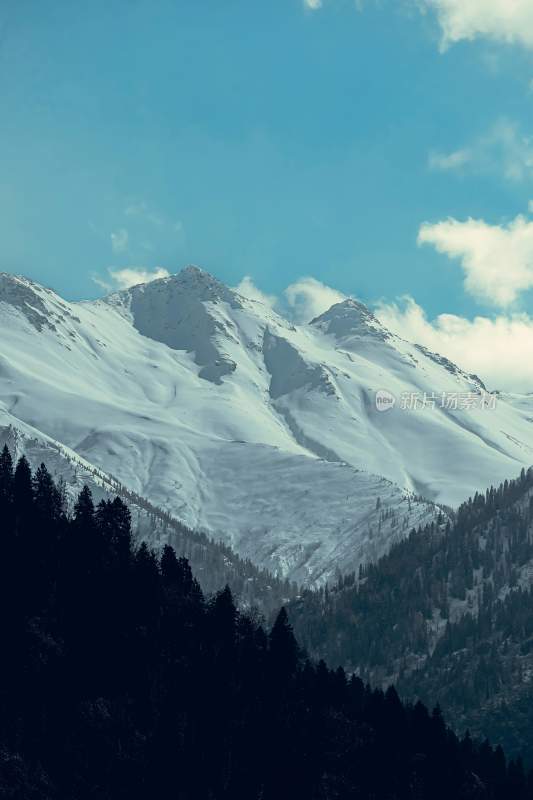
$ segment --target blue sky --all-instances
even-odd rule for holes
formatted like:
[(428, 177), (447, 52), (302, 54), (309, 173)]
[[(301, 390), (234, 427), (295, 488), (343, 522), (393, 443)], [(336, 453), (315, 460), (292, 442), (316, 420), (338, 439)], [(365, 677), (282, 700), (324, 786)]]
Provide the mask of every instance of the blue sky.
[(529, 0), (520, 0), (510, 10), (507, 0), (350, 0), (204, 0), (94, 0), (86, 4), (60, 0), (19, 0), (0, 9), (0, 268), (44, 282), (71, 300), (101, 295), (101, 282), (115, 286), (122, 269), (179, 271), (187, 263), (199, 264), (233, 286), (247, 274), (263, 292), (277, 295), (304, 275), (372, 303), (390, 304), (409, 294), (431, 321), (443, 313), (471, 321), (477, 314), (492, 320), (533, 313), (533, 216), (528, 209), (533, 190), (533, 18)]

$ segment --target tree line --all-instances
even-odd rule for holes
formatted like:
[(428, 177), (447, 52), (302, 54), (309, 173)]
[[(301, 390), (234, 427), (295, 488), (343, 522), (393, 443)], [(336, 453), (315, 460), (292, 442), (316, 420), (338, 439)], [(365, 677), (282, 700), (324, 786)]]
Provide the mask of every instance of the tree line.
[(436, 800), (529, 800), (533, 792), (519, 760), (508, 762), (501, 749), (458, 737), (446, 726), (438, 707), (431, 712), (421, 703), (402, 705), (394, 688), (373, 690), (359, 678), (307, 658), (295, 638), (284, 607), (268, 630), (256, 613), (238, 608), (229, 587), (205, 598), (187, 560), (167, 545), (157, 554), (144, 544), (134, 546), (129, 509), (120, 498), (104, 499), (95, 506), (88, 487), (82, 489), (71, 515), (66, 513), (60, 492), (43, 463), (34, 474), (24, 456), (14, 466), (8, 448), (0, 454), (0, 634), (3, 646), (0, 661), (0, 797), (21, 800), (168, 800)]

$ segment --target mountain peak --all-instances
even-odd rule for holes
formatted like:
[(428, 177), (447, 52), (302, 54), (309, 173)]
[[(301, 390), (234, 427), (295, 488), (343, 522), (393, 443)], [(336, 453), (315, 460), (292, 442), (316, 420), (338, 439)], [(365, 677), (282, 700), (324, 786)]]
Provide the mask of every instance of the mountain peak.
[(229, 328), (231, 324), (226, 318), (228, 307), (239, 310), (242, 306), (239, 296), (209, 273), (191, 264), (176, 274), (132, 287), (124, 292), (111, 296), (111, 303), (126, 301), (133, 320), (134, 327), (144, 336), (164, 344), (173, 349), (194, 353), (194, 360), (200, 367), (199, 376), (220, 384), (222, 376), (234, 372), (236, 364), (219, 347), (218, 338), (231, 335)]
[(191, 264), (186, 266), (177, 273), (163, 280), (165, 281), (176, 282), (181, 284), (198, 285), (206, 286), (207, 285), (223, 285), (220, 281), (207, 271), (195, 265)]
[(55, 323), (63, 321), (65, 316), (72, 316), (66, 303), (51, 290), (23, 276), (2, 272), (0, 272), (0, 301), (19, 311), (36, 330), (40, 331), (45, 327), (55, 330)]
[(198, 292), (204, 292), (212, 296), (204, 299), (221, 299), (233, 302), (235, 301), (235, 295), (228, 287), (209, 272), (195, 265), (189, 265), (175, 275), (175, 280), (179, 285), (191, 290)]
[(189, 265), (177, 273), (146, 283), (136, 285), (125, 291), (135, 300), (144, 297), (164, 295), (168, 298), (168, 302), (179, 303), (181, 298), (195, 298), (200, 301), (224, 301), (229, 303), (234, 307), (239, 307), (240, 303), (236, 294), (223, 283), (208, 272), (195, 265)]
[(177, 273), (177, 277), (192, 277), (195, 279), (200, 280), (201, 279), (216, 280), (212, 274), (202, 268), (198, 266), (193, 264), (189, 264)]
[(35, 290), (41, 288), (38, 284), (34, 283), (32, 280), (21, 275), (5, 272), (0, 272), (0, 297), (3, 297), (9, 290), (13, 291), (14, 287), (24, 287)]
[(353, 298), (348, 298), (343, 301), (334, 304), (325, 312), (312, 320), (310, 324), (320, 328), (323, 332), (333, 335), (338, 339), (352, 336), (365, 337), (369, 336), (385, 340), (392, 335), (381, 324), (367, 306)]

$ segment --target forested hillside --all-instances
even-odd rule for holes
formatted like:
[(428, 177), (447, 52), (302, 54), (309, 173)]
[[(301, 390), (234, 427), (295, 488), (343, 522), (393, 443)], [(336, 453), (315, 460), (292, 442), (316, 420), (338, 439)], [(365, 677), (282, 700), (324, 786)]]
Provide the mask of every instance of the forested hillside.
[(282, 604), (297, 595), (297, 585), (293, 582), (277, 578), (266, 570), (257, 566), (249, 559), (240, 557), (230, 546), (221, 541), (216, 541), (205, 533), (192, 530), (169, 513), (155, 506), (146, 499), (124, 485), (121, 481), (78, 456), (75, 452), (48, 437), (44, 437), (29, 426), (16, 427), (12, 423), (3, 428), (0, 423), (0, 450), (5, 443), (13, 456), (24, 454), (34, 469), (45, 462), (60, 491), (64, 508), (67, 512), (71, 511), (82, 486), (87, 485), (98, 503), (100, 499), (118, 496), (128, 505), (131, 515), (132, 530), (135, 541), (141, 543), (145, 538), (159, 551), (168, 542), (179, 555), (187, 557), (204, 592), (212, 593), (230, 584), (239, 604), (257, 608), (267, 615), (277, 611)]
[(533, 621), (533, 471), (522, 471), (520, 478), (479, 494), (460, 507), (454, 525), (442, 521), (415, 532), (379, 562), (345, 578), (329, 591), (307, 592), (289, 608), (297, 634), (313, 656), (326, 658), (332, 665), (341, 665), (379, 686), (394, 681), (402, 695), (409, 699), (423, 698), (440, 702), (449, 720), (461, 731), (468, 727), (479, 736), (489, 735), (512, 753), (524, 753), (533, 765)]
[(88, 488), (81, 491), (71, 518), (64, 514), (60, 493), (43, 464), (33, 475), (24, 457), (14, 469), (7, 448), (0, 459), (0, 625), (3, 649), (0, 665), (0, 797), (39, 800), (128, 800), (145, 798), (189, 800), (372, 800), (470, 800), (527, 800), (533, 793), (519, 760), (507, 763), (502, 750), (459, 739), (446, 728), (438, 708), (430, 714), (422, 704), (402, 705), (394, 689), (372, 691), (360, 679), (305, 660), (282, 608), (268, 634), (254, 615), (237, 609), (229, 587), (206, 599), (186, 562), (167, 545), (159, 559), (144, 545), (133, 548), (129, 510), (120, 499), (101, 501), (95, 508)]

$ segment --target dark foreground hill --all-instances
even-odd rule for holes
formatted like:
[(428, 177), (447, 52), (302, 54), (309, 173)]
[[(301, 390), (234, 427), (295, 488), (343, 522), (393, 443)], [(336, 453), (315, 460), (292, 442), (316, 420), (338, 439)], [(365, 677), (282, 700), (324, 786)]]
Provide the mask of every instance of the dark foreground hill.
[(133, 550), (129, 511), (120, 499), (101, 501), (95, 510), (89, 490), (81, 491), (72, 519), (64, 516), (60, 495), (44, 465), (33, 476), (24, 458), (13, 471), (7, 448), (0, 459), (0, 632), (3, 652), (0, 661), (0, 798), (23, 800), (127, 800), (153, 798), (157, 800), (406, 800), (524, 800), (533, 796), (520, 761), (506, 762), (502, 749), (458, 739), (445, 725), (438, 708), (430, 714), (422, 704), (402, 705), (394, 689), (373, 691), (359, 679), (304, 660), (283, 609), (268, 634), (253, 615), (237, 611), (229, 587), (206, 600), (186, 561), (167, 546), (159, 560), (146, 546)]
[(440, 703), (447, 718), (459, 732), (469, 728), (471, 733), (502, 744), (508, 754), (523, 754), (533, 766), (533, 507), (533, 469), (516, 479), (480, 494), (461, 506), (454, 524), (435, 524), (413, 533), (376, 564), (344, 579), (330, 591), (308, 592), (290, 606), (290, 618), (301, 641), (314, 657), (325, 657), (333, 666), (340, 664), (378, 686), (394, 682), (402, 697)]

